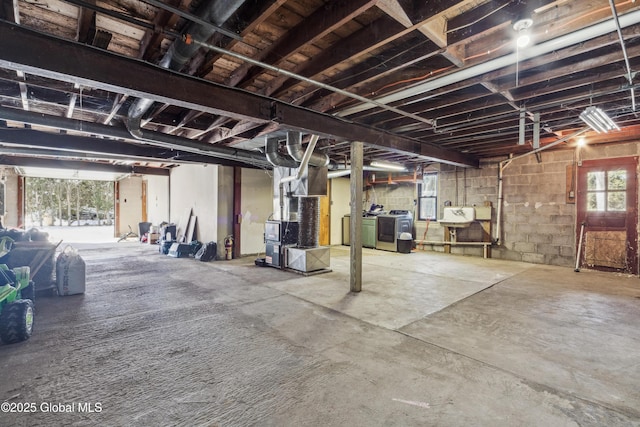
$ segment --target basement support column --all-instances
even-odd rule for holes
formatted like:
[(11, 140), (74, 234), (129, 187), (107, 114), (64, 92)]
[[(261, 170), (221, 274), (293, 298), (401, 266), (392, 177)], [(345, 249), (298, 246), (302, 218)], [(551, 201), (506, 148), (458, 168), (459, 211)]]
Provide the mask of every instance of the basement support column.
[(362, 199), (363, 177), (363, 143), (358, 141), (351, 142), (351, 149), (350, 202), (350, 285), (350, 292), (360, 292), (362, 288)]

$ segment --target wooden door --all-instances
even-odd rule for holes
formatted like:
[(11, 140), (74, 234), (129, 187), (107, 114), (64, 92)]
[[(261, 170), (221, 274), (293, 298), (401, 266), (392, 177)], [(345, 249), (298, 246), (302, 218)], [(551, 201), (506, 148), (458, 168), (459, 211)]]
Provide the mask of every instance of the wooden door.
[(319, 238), (319, 246), (326, 246), (330, 244), (330, 208), (331, 180), (328, 180), (327, 187), (327, 195), (319, 198), (320, 208), (320, 215)]
[(634, 274), (638, 274), (638, 249), (637, 226), (638, 221), (637, 174), (638, 157), (629, 157), (601, 160), (583, 161), (578, 170), (578, 184), (576, 238), (576, 244), (579, 243), (582, 224), (584, 223), (583, 247), (579, 255), (583, 266), (603, 271), (617, 271)]
[(148, 221), (147, 202), (148, 204), (147, 197), (147, 181), (143, 180), (142, 181), (142, 222), (146, 222)]

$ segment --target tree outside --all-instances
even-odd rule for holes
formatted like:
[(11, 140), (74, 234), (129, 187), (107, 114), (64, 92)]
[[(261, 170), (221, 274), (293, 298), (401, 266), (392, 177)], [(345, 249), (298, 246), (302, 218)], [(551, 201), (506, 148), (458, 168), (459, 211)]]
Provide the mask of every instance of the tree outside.
[(114, 182), (104, 181), (70, 180), (47, 178), (28, 177), (25, 181), (25, 190), (26, 194), (25, 203), (25, 216), (28, 227), (63, 226), (96, 225), (112, 225), (114, 209)]

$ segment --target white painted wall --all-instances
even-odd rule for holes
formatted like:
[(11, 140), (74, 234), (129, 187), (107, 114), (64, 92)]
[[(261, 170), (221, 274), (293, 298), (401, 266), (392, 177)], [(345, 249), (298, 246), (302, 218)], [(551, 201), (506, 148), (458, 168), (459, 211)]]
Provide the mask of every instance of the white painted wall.
[(129, 225), (134, 232), (138, 233), (138, 225), (142, 220), (142, 177), (138, 176), (133, 176), (119, 180), (119, 198), (115, 201), (119, 206), (119, 230), (115, 230), (117, 235), (121, 235), (129, 231)]
[(169, 199), (169, 177), (148, 175), (143, 178), (147, 183), (147, 219), (154, 225), (158, 225), (164, 221), (168, 222), (170, 218)]
[(265, 251), (265, 246), (263, 236), (265, 223), (272, 213), (272, 207), (273, 189), (271, 171), (248, 169), (243, 168), (241, 179), (241, 237), (240, 246), (242, 255), (255, 254), (261, 253)]
[(342, 244), (342, 219), (345, 215), (350, 213), (350, 177), (344, 178), (336, 178), (331, 181), (331, 190), (330, 213), (331, 229), (330, 242), (331, 245), (338, 245)]
[[(216, 241), (218, 232), (218, 208), (217, 204), (218, 188), (218, 172), (219, 166), (213, 165), (181, 165), (172, 169), (169, 182), (170, 200), (170, 221), (179, 225), (181, 220), (188, 214), (188, 210), (192, 208), (192, 214), (197, 216), (194, 238), (202, 242)], [(178, 236), (185, 231), (178, 230)]]

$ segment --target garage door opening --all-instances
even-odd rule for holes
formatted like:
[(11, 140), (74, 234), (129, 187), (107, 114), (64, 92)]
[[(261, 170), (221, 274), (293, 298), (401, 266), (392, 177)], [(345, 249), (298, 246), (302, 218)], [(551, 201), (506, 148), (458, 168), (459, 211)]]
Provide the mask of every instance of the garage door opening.
[(91, 243), (114, 242), (114, 183), (110, 181), (63, 179), (56, 178), (26, 177), (24, 193), (25, 212), (24, 216), (26, 229), (36, 228), (49, 234), (50, 241), (78, 242)]

